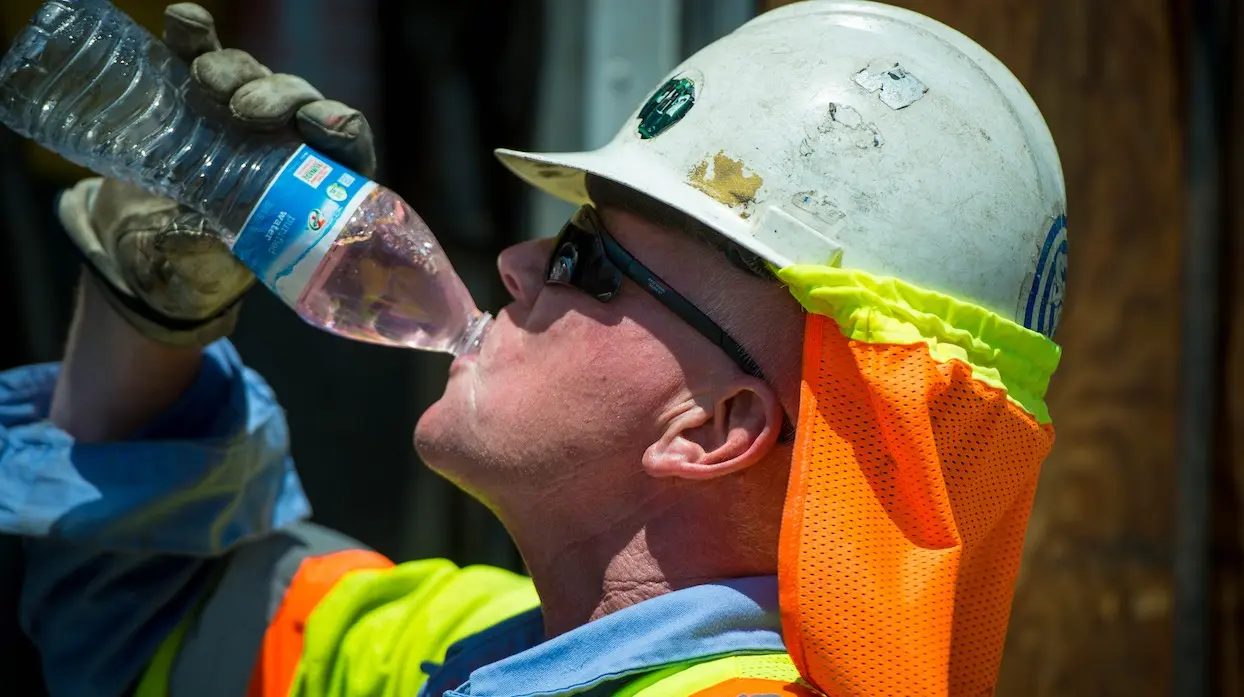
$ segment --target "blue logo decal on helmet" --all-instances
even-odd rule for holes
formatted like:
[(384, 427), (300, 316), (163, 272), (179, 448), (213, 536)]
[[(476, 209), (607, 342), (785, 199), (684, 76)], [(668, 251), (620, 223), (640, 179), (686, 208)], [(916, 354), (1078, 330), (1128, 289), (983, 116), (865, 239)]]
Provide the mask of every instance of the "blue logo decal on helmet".
[(1042, 247), (1029, 293), (1023, 319), (1023, 326), (1052, 339), (1057, 329), (1063, 305), (1068, 261), (1068, 244), (1066, 216), (1061, 214), (1055, 220), (1047, 235)]

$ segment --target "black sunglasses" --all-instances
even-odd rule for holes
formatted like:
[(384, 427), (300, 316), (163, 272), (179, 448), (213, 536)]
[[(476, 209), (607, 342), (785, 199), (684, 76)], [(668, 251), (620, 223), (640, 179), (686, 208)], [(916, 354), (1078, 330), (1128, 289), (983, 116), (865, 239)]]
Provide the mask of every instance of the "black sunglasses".
[[(710, 318), (639, 262), (609, 234), (592, 206), (583, 206), (564, 226), (557, 237), (545, 271), (545, 283), (575, 287), (602, 302), (609, 302), (621, 288), (624, 276), (633, 281), (725, 352), (743, 372), (766, 382), (770, 382), (745, 349)], [(794, 441), (795, 429), (784, 412), (779, 442), (789, 444)]]

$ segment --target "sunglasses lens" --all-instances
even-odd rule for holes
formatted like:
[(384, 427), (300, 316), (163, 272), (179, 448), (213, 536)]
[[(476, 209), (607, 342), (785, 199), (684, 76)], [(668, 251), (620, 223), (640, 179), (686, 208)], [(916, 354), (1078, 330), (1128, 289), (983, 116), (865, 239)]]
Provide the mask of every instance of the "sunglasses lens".
[(577, 219), (565, 225), (556, 241), (546, 269), (545, 280), (548, 284), (573, 286), (603, 302), (610, 301), (620, 287), (622, 280), (621, 274), (605, 256), (599, 235), (589, 229), (580, 226), (581, 222)]
[(578, 263), (579, 253), (575, 245), (562, 239), (558, 242), (550, 259), (546, 273), (546, 282), (561, 285), (572, 285), (574, 276)]

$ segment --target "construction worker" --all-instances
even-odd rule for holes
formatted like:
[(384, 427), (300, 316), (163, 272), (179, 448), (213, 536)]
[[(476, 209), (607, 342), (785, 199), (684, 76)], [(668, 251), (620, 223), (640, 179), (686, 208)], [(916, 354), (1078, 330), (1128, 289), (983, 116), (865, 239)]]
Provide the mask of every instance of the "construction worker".
[[(914, 12), (865, 1), (808, 0), (766, 13), (689, 58), (658, 86), (604, 149), (570, 154), (497, 153), (520, 178), (582, 207), (556, 237), (518, 244), (500, 255), (499, 271), (512, 297), (477, 355), (455, 361), (444, 396), (419, 419), (414, 442), (425, 462), (494, 510), (518, 545), (531, 576), (431, 559), (397, 564), (347, 538), (309, 524), (277, 399), (225, 341), (251, 278), (191, 213), (122, 185), (90, 179), (63, 195), (64, 224), (90, 261), (64, 362), (0, 375), (4, 526), (28, 535), (22, 621), (40, 651), (53, 695), (356, 697), (367, 695), (975, 695), (993, 692), (1032, 494), (1054, 436), (1043, 395), (1061, 353), (1052, 338), (1062, 306), (1066, 259), (1065, 190), (1055, 145), (1032, 99), (1000, 62), (959, 33)], [(272, 75), (242, 52), (220, 50), (207, 12), (185, 4), (169, 7), (166, 42), (194, 61), (193, 75), (246, 123), (290, 123), (314, 146), (369, 175), (375, 160), (365, 119), (293, 77)]]

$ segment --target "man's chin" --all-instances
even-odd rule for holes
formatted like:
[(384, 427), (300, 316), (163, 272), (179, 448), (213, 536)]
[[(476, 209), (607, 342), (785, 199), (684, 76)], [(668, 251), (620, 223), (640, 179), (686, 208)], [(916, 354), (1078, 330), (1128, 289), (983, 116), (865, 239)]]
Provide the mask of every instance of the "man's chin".
[(461, 438), (467, 423), (470, 419), (475, 398), (472, 376), (464, 369), (474, 364), (465, 361), (462, 365), (455, 363), (441, 396), (420, 415), (414, 430), (414, 445), (419, 455), (426, 463), (438, 452), (450, 447), (453, 441)]
[(448, 393), (425, 410), (416, 423), (413, 435), (413, 443), (416, 451), (422, 461), (434, 470), (442, 473), (454, 467), (453, 463), (469, 455), (471, 449), (467, 443), (466, 420), (452, 396)]
[(470, 486), (468, 473), (476, 469), (474, 448), (466, 440), (462, 422), (441, 399), (421, 415), (415, 427), (413, 437), (415, 449), (420, 459), (427, 467), (459, 488), (474, 496), (476, 495)]
[(413, 437), (413, 442), (416, 452), (422, 460), (430, 465), (437, 454), (444, 451), (443, 442), (447, 434), (444, 433), (444, 396), (421, 414), (415, 426)]

